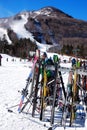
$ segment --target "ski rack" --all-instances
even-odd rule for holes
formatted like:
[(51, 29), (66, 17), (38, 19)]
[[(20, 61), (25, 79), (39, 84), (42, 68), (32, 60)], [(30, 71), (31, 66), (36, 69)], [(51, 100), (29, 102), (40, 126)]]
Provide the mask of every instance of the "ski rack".
[(82, 68), (75, 68), (77, 69), (63, 67), (59, 67), (59, 69), (58, 70), (62, 72), (67, 72), (72, 71), (73, 73), (76, 69), (77, 74), (84, 75), (86, 75), (87, 77), (87, 70), (86, 70)]
[[(68, 101), (66, 102), (66, 91), (65, 91), (65, 87), (64, 87), (63, 79), (62, 79), (62, 76), (63, 75), (62, 72), (64, 72), (64, 73), (68, 73), (71, 71), (74, 73), (76, 71), (76, 72), (78, 75), (84, 75), (87, 76), (87, 69), (85, 69), (81, 67), (81, 68), (67, 68), (67, 67), (61, 67), (61, 66), (59, 66), (59, 65), (57, 66), (58, 67), (57, 69), (59, 70), (57, 72), (58, 74), (57, 75), (58, 75), (58, 77), (62, 81), (60, 82), (62, 84), (63, 94), (64, 94), (65, 102), (63, 104), (66, 104)], [(30, 102), (30, 105), (31, 105), (31, 101), (30, 101), (31, 99), (30, 98), (31, 98), (31, 96), (34, 96), (32, 95), (29, 97), (26, 103), (25, 103), (25, 106), (22, 108), (21, 113), (26, 106)], [(46, 69), (55, 70), (55, 68), (54, 65), (48, 65), (48, 66), (46, 66)], [(48, 86), (50, 84), (53, 83), (56, 80), (54, 79), (47, 83)], [(35, 113), (35, 110), (36, 110), (36, 105), (34, 109), (34, 113)], [(54, 114), (54, 111), (56, 111), (53, 109), (53, 114)], [(54, 123), (54, 121), (51, 123), (51, 125)], [(63, 101), (61, 100), (62, 103), (64, 100)], [(34, 114), (31, 115), (34, 116)], [(65, 105), (66, 108), (66, 105)], [(53, 115), (54, 118), (54, 115)], [(64, 110), (65, 111), (65, 109)], [(60, 101), (60, 100), (59, 100)], [(75, 104), (75, 103), (74, 103)], [(53, 105), (54, 106), (54, 105)], [(54, 108), (54, 107), (53, 107)]]
[[(87, 70), (83, 68), (75, 68), (77, 69), (72, 68), (60, 67), (59, 66), (58, 71), (65, 72), (70, 72), (70, 71), (74, 72), (76, 69), (77, 74), (84, 75), (86, 75), (87, 77)], [(53, 70), (54, 70), (54, 66), (52, 65), (48, 65), (46, 68)]]

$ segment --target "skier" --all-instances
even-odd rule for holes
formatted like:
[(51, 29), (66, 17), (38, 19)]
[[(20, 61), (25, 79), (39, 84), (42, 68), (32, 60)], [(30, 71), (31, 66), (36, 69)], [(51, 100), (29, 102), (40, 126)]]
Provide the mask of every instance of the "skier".
[(58, 55), (53, 55), (53, 59), (54, 63), (59, 62), (59, 60)]
[(74, 57), (71, 61), (72, 63), (72, 67), (75, 67), (76, 65), (76, 59)]
[(0, 53), (0, 67), (1, 65), (1, 61), (2, 57)]
[(84, 98), (85, 105), (87, 106), (87, 92)]
[(47, 54), (45, 51), (41, 57), (42, 61), (44, 61), (44, 62), (48, 59)]
[(80, 60), (77, 59), (76, 64), (76, 68), (80, 68), (81, 67), (81, 63)]
[(86, 69), (86, 61), (84, 59), (83, 63), (83, 67), (85, 71)]

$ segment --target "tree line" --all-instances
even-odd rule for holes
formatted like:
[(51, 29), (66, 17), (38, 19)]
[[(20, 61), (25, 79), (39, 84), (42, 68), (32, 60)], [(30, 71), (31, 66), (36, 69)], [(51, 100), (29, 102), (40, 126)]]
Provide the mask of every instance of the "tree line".
[(8, 44), (8, 41), (4, 38), (2, 39), (0, 39), (0, 53), (8, 54), (13, 56), (22, 57), (20, 58), (25, 58), (29, 55), (29, 51), (36, 51), (34, 50), (38, 47), (37, 46), (34, 42), (30, 41), (30, 39), (25, 39), (27, 38), (23, 39), (22, 38), (15, 41), (11, 44)]

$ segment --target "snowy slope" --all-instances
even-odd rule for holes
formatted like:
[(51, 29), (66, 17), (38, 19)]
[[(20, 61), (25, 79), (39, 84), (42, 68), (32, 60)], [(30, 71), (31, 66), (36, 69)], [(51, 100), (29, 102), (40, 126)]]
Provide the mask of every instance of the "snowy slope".
[[(44, 39), (44, 35), (41, 39), (41, 43), (40, 43), (34, 39), (34, 37), (32, 33), (28, 31), (25, 27), (29, 21), (29, 19), (28, 21), (29, 17), (37, 21), (37, 16), (40, 15), (44, 15), (48, 16), (52, 14), (50, 13), (53, 13), (53, 9), (48, 7), (46, 10), (46, 8), (36, 11), (31, 11), (33, 12), (27, 11), (21, 12), (11, 17), (5, 18), (0, 19), (0, 37), (2, 40), (5, 36), (5, 38), (8, 42), (8, 44), (12, 44), (12, 42), (8, 35), (8, 29), (10, 29), (16, 34), (19, 39), (22, 38), (26, 38), (26, 39), (28, 38), (33, 42), (38, 45), (39, 48), (45, 51), (49, 48), (52, 47), (52, 45), (48, 45), (44, 46), (45, 43), (46, 45), (46, 41)], [(50, 36), (51, 31), (52, 30), (48, 29), (49, 31), (50, 38), (52, 41), (54, 47), (55, 43), (56, 44), (55, 38), (51, 35)], [(43, 29), (41, 27), (40, 25), (40, 27), (36, 27), (39, 33), (42, 30), (43, 33)], [(37, 24), (36, 26), (38, 26)]]
[(18, 38), (30, 38), (30, 40), (32, 36), (33, 38), (32, 34), (27, 31), (24, 26), (27, 22), (27, 20), (29, 16), (29, 14), (27, 12), (24, 14), (19, 15), (21, 16), (21, 20), (13, 20), (13, 21), (10, 26), (13, 31), (17, 34)]
[[(11, 108), (13, 111), (12, 113), (7, 111), (7, 107), (8, 108), (17, 104), (20, 102), (21, 95), (18, 91), (18, 90), (22, 90), (25, 86), (26, 84), (26, 80), (29, 74), (30, 68), (31, 65), (32, 67), (32, 62), (28, 62), (27, 60), (20, 60), (20, 58), (13, 57), (3, 54), (2, 55), (2, 66), (0, 66), (0, 130), (35, 130), (48, 130), (50, 123), (48, 122), (39, 121), (38, 117), (38, 113), (37, 112), (37, 116), (34, 118), (33, 119), (29, 110), (29, 114), (19, 114), (17, 110), (18, 108), (18, 106)], [(75, 126), (71, 128), (69, 127), (65, 128), (68, 130), (87, 130), (87, 125), (84, 127), (75, 127)], [(67, 73), (63, 75), (65, 86), (67, 83)], [(59, 129), (63, 130), (64, 128), (60, 127), (62, 128), (57, 127), (55, 130), (59, 130)], [(70, 64), (68, 63), (66, 63), (67, 68), (69, 66), (70, 68)], [(64, 64), (65, 63), (62, 63), (62, 67)], [(8, 62), (7, 60), (8, 57)], [(87, 119), (86, 122), (87, 124)], [(46, 126), (43, 125), (45, 124)], [(13, 60), (14, 58), (14, 62)]]
[[(8, 28), (12, 30), (13, 30), (14, 34), (15, 32), (16, 34), (19, 39), (22, 38), (27, 38), (25, 39), (29, 38), (32, 42), (35, 42), (38, 46), (40, 48), (44, 49), (46, 52), (46, 48), (47, 49), (51, 46), (49, 45), (44, 46), (44, 45), (36, 41), (33, 36), (31, 32), (30, 34), (30, 32), (26, 30), (25, 25), (28, 21), (29, 16), (30, 12), (24, 11), (26, 12), (22, 12), (17, 15), (13, 16), (14, 17), (5, 18), (0, 20), (0, 37), (2, 40), (5, 36), (5, 38), (8, 42), (8, 44), (11, 44), (12, 42), (8, 36), (7, 31)], [(38, 13), (35, 13), (35, 17), (37, 14)], [(32, 17), (34, 17), (33, 15)], [(20, 20), (19, 18), (20, 16)]]

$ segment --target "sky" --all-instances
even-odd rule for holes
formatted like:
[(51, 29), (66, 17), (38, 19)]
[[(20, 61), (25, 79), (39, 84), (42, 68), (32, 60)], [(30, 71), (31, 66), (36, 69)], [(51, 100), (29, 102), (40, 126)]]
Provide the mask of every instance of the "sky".
[(77, 19), (79, 19), (87, 21), (87, 14), (86, 16), (87, 10), (87, 0), (0, 0), (0, 18), (4, 17), (8, 17), (16, 14), (22, 11), (27, 10), (31, 11), (33, 10), (37, 10), (47, 6), (52, 6), (57, 8), (68, 14)]

